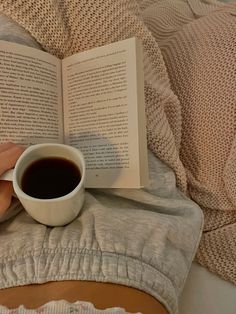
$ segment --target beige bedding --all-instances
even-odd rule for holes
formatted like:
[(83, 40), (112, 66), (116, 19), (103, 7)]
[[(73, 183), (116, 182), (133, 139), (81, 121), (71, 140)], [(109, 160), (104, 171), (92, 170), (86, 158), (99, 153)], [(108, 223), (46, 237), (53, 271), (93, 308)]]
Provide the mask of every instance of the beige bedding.
[[(114, 27), (118, 33), (107, 33), (106, 38), (101, 37), (97, 40), (97, 29), (89, 29), (94, 32), (87, 38), (89, 24), (84, 22), (68, 29), (63, 27), (63, 19), (54, 24), (54, 29), (49, 28), (47, 34), (35, 24), (28, 20), (22, 20), (19, 9), (16, 17), (14, 9), (18, 2), (8, 3), (10, 7), (2, 6), (3, 10), (28, 29), (46, 49), (60, 56), (72, 53), (76, 50), (86, 48), (112, 40), (135, 34), (143, 40), (146, 51), (145, 59), (146, 91), (148, 126), (149, 146), (156, 155), (167, 163), (175, 172), (179, 187), (185, 192), (188, 183), (188, 192), (204, 209), (206, 217), (205, 233), (198, 253), (198, 257), (202, 264), (229, 280), (235, 282), (235, 261), (230, 257), (231, 250), (235, 250), (234, 225), (235, 219), (234, 186), (235, 182), (232, 167), (234, 159), (235, 111), (232, 111), (235, 93), (232, 93), (234, 67), (235, 47), (232, 43), (235, 38), (235, 7), (231, 6), (223, 8), (216, 1), (148, 1), (139, 1), (141, 12), (134, 1), (121, 15), (124, 20), (117, 18), (117, 23)], [(231, 73), (227, 82), (222, 98), (210, 97), (219, 95), (218, 84), (225, 73)], [(224, 47), (228, 44), (230, 48), (222, 50), (220, 55), (215, 55), (212, 49), (220, 46), (218, 40), (224, 38)], [(71, 34), (83, 35), (79, 44), (71, 38), (69, 30), (73, 30)], [(214, 72), (214, 63), (210, 63), (215, 57), (219, 58), (221, 67)], [(53, 34), (56, 30), (60, 35), (60, 40), (56, 44)], [(45, 20), (50, 19), (50, 15), (45, 15)], [(171, 304), (172, 309), (176, 310), (176, 305)], [(222, 188), (222, 182), (225, 178), (226, 183)], [(110, 15), (106, 15), (107, 21), (110, 21)], [(227, 71), (221, 71), (226, 65)], [(184, 282), (176, 284), (182, 287)], [(209, 119), (204, 120), (206, 113)], [(97, 4), (96, 10), (101, 10)], [(209, 98), (204, 96), (209, 92)], [(166, 207), (164, 213), (169, 212)], [(146, 27), (142, 24), (144, 19)], [(65, 31), (66, 35), (59, 33)], [(211, 125), (215, 126), (209, 131)], [(139, 14), (143, 17), (140, 21)], [(125, 28), (120, 28), (121, 23)], [(225, 147), (222, 151), (219, 147)], [(228, 164), (225, 169), (224, 163)], [(171, 14), (172, 20), (168, 18)], [(208, 134), (209, 138), (203, 136)], [(84, 3), (84, 8), (88, 9)], [(197, 76), (198, 71), (201, 75)], [(208, 124), (209, 120), (213, 123)]]

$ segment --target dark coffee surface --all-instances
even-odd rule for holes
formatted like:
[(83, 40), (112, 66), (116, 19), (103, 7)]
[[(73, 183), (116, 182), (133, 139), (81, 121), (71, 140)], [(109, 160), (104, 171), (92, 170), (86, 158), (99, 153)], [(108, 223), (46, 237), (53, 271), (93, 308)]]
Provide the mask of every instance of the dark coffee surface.
[(71, 192), (79, 183), (81, 179), (81, 175), (79, 170), (77, 166), (72, 162), (63, 158), (51, 157), (49, 158), (44, 158), (36, 161), (31, 164), (24, 172), (21, 184), (23, 191), (30, 196), (37, 198), (44, 199), (48, 199), (60, 197), (65, 195)]

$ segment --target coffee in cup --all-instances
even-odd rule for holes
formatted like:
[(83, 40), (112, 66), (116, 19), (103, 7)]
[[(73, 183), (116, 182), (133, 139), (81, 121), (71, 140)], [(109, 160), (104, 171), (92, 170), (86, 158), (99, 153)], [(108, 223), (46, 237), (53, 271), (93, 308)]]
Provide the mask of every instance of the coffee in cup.
[[(34, 219), (41, 223), (51, 226), (61, 226), (67, 224), (77, 217), (83, 205), (85, 194), (84, 188), (85, 174), (85, 163), (83, 155), (78, 149), (64, 144), (57, 144), (47, 143), (33, 145), (27, 148), (20, 157), (17, 162), (14, 169), (12, 178), (14, 191), (25, 209)], [(9, 179), (9, 175), (5, 175), (5, 179)]]
[(74, 190), (79, 183), (81, 179), (80, 171), (76, 164), (68, 159), (56, 157), (47, 157), (35, 161), (31, 164), (27, 168), (22, 176), (21, 185), (23, 192), (29, 195), (29, 196), (41, 199), (48, 199), (61, 197), (69, 193)]

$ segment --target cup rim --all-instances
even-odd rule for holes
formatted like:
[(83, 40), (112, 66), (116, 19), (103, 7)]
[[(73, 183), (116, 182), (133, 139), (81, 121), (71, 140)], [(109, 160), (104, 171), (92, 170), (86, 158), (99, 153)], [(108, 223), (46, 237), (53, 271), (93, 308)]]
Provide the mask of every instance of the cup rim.
[[(43, 143), (39, 144), (34, 144), (30, 146), (29, 145), (19, 158), (16, 163), (15, 168), (13, 174), (13, 187), (15, 192), (18, 197), (26, 198), (29, 200), (45, 203), (46, 202), (57, 202), (71, 198), (75, 194), (83, 187), (85, 179), (85, 160), (83, 155), (81, 151), (78, 149), (72, 146), (66, 144), (54, 143)], [(17, 170), (25, 156), (26, 155), (33, 151), (43, 147), (48, 147), (46, 146), (63, 147), (72, 150), (77, 154), (79, 154), (79, 157), (81, 160), (83, 170), (79, 169), (82, 173), (80, 181), (78, 185), (70, 192), (69, 193), (59, 197), (54, 198), (44, 199), (33, 197), (27, 194), (23, 191), (18, 183), (17, 176)], [(57, 157), (59, 156), (54, 156)]]

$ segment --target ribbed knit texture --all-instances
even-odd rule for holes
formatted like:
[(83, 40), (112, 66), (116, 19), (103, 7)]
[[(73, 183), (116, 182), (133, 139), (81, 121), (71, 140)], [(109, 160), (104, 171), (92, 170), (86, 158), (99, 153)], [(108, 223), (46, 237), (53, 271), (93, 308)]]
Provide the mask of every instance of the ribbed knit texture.
[(30, 32), (47, 51), (61, 58), (87, 49), (134, 36), (142, 40), (145, 54), (144, 61), (148, 145), (152, 151), (175, 171), (178, 185), (185, 192), (188, 184), (189, 195), (203, 208), (205, 215), (205, 231), (198, 253), (198, 261), (223, 277), (236, 283), (235, 242), (236, 227), (235, 223), (236, 197), (236, 92), (236, 9), (234, 5), (225, 6), (213, 0), (98, 0), (42, 1), (6, 0), (0, 2), (0, 9)]
[(165, 2), (157, 1), (145, 8), (143, 12), (144, 21), (159, 44), (168, 72), (172, 88), (180, 101), (182, 117), (182, 135), (180, 157), (186, 169), (189, 195), (203, 208), (205, 219), (205, 225), (204, 232), (197, 255), (197, 259), (202, 265), (219, 274), (225, 279), (236, 283), (236, 264), (235, 260), (236, 246), (236, 93), (236, 4), (223, 5), (213, 1), (204, 1), (190, 0), (186, 1), (176, 0), (166, 0)]

